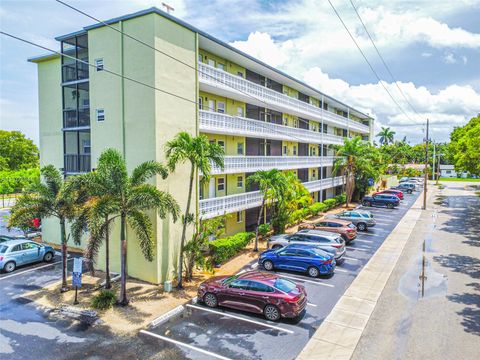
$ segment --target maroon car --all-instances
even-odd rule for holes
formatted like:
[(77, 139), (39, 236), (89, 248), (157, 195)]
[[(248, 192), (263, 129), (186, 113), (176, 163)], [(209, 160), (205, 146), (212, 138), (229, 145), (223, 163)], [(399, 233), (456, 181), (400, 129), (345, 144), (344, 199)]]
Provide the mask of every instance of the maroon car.
[(214, 277), (200, 284), (198, 291), (198, 299), (203, 302), (209, 307), (223, 306), (264, 315), (267, 320), (276, 321), (282, 317), (289, 318), (294, 318), (300, 315), (307, 303), (306, 291), (304, 287), (293, 282), (285, 279), (275, 274), (258, 271), (250, 271), (238, 275)]

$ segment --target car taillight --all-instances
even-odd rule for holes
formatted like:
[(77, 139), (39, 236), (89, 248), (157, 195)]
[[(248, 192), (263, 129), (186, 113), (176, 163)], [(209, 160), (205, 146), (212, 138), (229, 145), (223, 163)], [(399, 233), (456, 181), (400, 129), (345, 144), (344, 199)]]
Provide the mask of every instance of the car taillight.
[(300, 296), (300, 294), (296, 296), (291, 298), (290, 297), (284, 298), (285, 302), (290, 303), (297, 303), (300, 299), (301, 294)]
[(332, 263), (332, 259), (334, 258), (331, 258), (327, 260), (320, 260), (320, 263), (323, 264), (330, 264)]
[(3, 261), (3, 256), (0, 256), (0, 261)]
[(337, 248), (341, 248), (342, 246), (342, 244), (332, 244), (333, 247)]

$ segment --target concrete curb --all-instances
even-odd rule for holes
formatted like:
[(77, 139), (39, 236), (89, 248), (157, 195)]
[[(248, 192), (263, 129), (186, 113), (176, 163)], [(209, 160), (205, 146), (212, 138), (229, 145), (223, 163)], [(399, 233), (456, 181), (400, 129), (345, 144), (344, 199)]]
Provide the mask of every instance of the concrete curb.
[[(329, 358), (334, 356), (336, 360), (351, 358), (363, 332), (375, 308), (377, 302), (414, 228), (421, 214), (423, 197), (421, 194), (416, 201), (358, 275), (314, 334), (296, 360), (317, 360), (322, 353), (322, 358)], [(429, 191), (429, 196), (434, 192)]]

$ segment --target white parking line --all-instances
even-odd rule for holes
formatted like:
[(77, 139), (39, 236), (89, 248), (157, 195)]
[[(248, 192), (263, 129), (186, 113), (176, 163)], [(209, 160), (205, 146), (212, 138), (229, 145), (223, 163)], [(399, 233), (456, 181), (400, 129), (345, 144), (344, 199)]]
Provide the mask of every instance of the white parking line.
[(353, 261), (351, 260), (356, 261), (361, 261), (358, 259), (347, 257), (343, 257), (343, 259)]
[(259, 266), (258, 262), (254, 264), (251, 266), (251, 269), (255, 269)]
[(231, 314), (219, 311), (214, 310), (207, 308), (189, 304), (185, 306), (192, 308), (194, 308), (200, 310), (217, 314), (223, 316), (229, 317), (251, 323), (281, 331), (293, 334), (294, 332), (290, 330), (280, 327), (257, 321), (238, 316)]
[(358, 239), (355, 241), (365, 243), (373, 243), (373, 241), (371, 240), (366, 240)]
[(181, 346), (185, 347), (198, 352), (214, 357), (218, 359), (227, 360), (232, 360), (232, 359), (210, 352), (194, 346), (165, 337), (145, 330), (141, 330), (140, 333), (148, 335), (162, 340), (168, 342)]
[[(20, 272), (16, 273), (1, 277), (0, 280), (2, 280), (15, 276), (30, 272), (40, 269), (44, 268), (58, 264), (62, 262), (62, 260), (57, 262), (49, 264), (48, 264), (30, 269)], [(72, 260), (74, 259), (72, 257), (71, 259), (67, 259), (67, 261)]]
[(335, 286), (331, 284), (321, 283), (323, 282), (318, 282), (301, 278), (297, 277), (289, 276), (281, 274), (280, 275), (280, 276), (285, 278), (292, 279), (309, 283), (312, 283), (318, 285), (330, 287), (334, 287)]
[(339, 269), (341, 268), (336, 267), (335, 272), (349, 273), (347, 272), (350, 272), (344, 269)]
[(366, 233), (362, 233), (358, 235), (360, 236), (362, 235), (371, 236), (375, 236), (379, 237), (383, 235), (371, 233), (364, 232)]
[(309, 306), (316, 307), (318, 306), (315, 304), (314, 304), (307, 302), (308, 307)]
[(364, 248), (352, 247), (348, 248), (351, 249), (361, 251), (367, 252), (371, 249)]

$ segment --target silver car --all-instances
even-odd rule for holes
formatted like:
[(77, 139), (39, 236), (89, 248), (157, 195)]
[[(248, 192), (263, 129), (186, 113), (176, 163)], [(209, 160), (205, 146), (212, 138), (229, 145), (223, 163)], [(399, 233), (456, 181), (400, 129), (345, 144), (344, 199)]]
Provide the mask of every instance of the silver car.
[(367, 231), (368, 227), (372, 227), (376, 225), (376, 222), (372, 215), (369, 211), (359, 210), (349, 210), (336, 214), (329, 214), (324, 217), (327, 218), (335, 218), (350, 221), (357, 226), (358, 231)]
[(285, 234), (272, 236), (268, 241), (269, 248), (276, 249), (291, 244), (302, 244), (313, 245), (334, 255), (337, 261), (343, 257), (346, 251), (345, 242), (340, 234), (317, 230), (313, 230), (305, 229), (306, 230), (301, 230), (296, 233), (291, 235)]

